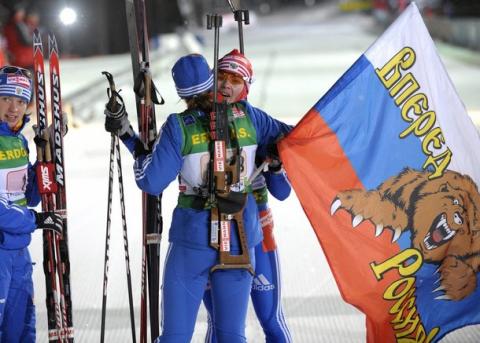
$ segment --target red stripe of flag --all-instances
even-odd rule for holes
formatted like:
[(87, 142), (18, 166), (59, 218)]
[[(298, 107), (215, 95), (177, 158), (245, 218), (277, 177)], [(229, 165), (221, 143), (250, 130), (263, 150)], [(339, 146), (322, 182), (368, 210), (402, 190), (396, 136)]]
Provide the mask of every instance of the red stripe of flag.
[(367, 220), (355, 228), (352, 227), (352, 217), (347, 211), (339, 210), (332, 216), (330, 212), (331, 204), (339, 191), (356, 188), (364, 188), (356, 173), (340, 145), (335, 133), (331, 131), (317, 111), (312, 108), (288, 136), (279, 143), (279, 151), (286, 170), (293, 187), (313, 228), (327, 259), (343, 298), (347, 302), (355, 306), (370, 317), (375, 319), (375, 323), (367, 322), (369, 334), (367, 340), (372, 343), (375, 338), (384, 337), (383, 342), (394, 341), (394, 333), (389, 323), (394, 317), (388, 314), (393, 303), (381, 299), (386, 287), (396, 280), (395, 273), (385, 273), (383, 280), (378, 281), (370, 267), (371, 262), (381, 263), (400, 251), (398, 244), (392, 244), (390, 235), (385, 233), (375, 238), (375, 227)]

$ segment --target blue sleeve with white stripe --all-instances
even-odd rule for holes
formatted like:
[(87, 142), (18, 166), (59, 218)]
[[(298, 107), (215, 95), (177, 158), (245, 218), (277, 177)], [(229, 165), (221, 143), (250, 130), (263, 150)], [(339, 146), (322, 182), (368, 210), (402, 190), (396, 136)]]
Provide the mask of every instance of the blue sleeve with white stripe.
[(176, 116), (176, 114), (171, 114), (167, 119), (160, 131), (151, 153), (137, 158), (134, 165), (135, 179), (140, 189), (147, 193), (154, 195), (159, 195), (168, 186), (170, 182), (174, 180), (181, 170), (183, 163), (182, 149), (183, 139), (183, 134)]
[(259, 146), (264, 145), (275, 143), (277, 138), (282, 135), (284, 135), (291, 131), (292, 126), (286, 124), (280, 121), (273, 118), (263, 111), (259, 109), (254, 107), (247, 102), (243, 102), (252, 121), (256, 130), (257, 136), (257, 143)]
[(15, 234), (31, 233), (36, 229), (36, 225), (34, 213), (26, 207), (18, 205), (11, 203), (4, 197), (0, 197), (0, 230), (8, 233)]

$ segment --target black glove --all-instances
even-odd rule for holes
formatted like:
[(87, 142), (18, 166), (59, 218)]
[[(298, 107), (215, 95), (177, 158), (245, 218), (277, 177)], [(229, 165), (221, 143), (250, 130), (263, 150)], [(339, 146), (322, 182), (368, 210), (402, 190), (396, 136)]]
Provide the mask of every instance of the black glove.
[(63, 221), (61, 215), (52, 211), (42, 212), (37, 212), (33, 210), (36, 220), (37, 229), (47, 230), (51, 230), (57, 233), (62, 234), (63, 228)]
[(151, 151), (151, 149), (144, 143), (139, 139), (138, 138), (135, 142), (134, 149), (134, 157), (135, 159), (138, 157), (148, 155)]
[(41, 131), (39, 127), (37, 125), (33, 125), (32, 127), (34, 131), (35, 135), (34, 137), (34, 141), (37, 147), (42, 148), (40, 149), (45, 149), (46, 145), (47, 145), (48, 139)]
[[(33, 129), (35, 134), (34, 139), (36, 146), (42, 149), (45, 149), (48, 139), (52, 134), (53, 128), (53, 124), (46, 129), (42, 131), (38, 125), (32, 125), (32, 129)], [(62, 112), (62, 133), (64, 137), (67, 134), (68, 130), (68, 116), (66, 112)]]
[(267, 159), (269, 162), (268, 167), (270, 172), (279, 172), (282, 168), (282, 163), (281, 161), (276, 143), (267, 146)]
[(118, 136), (122, 137), (128, 134), (127, 138), (134, 136), (134, 132), (129, 120), (128, 115), (126, 111), (123, 103), (122, 102), (116, 111), (110, 110), (107, 105), (104, 112), (106, 116), (105, 121), (105, 130), (111, 133), (118, 134)]

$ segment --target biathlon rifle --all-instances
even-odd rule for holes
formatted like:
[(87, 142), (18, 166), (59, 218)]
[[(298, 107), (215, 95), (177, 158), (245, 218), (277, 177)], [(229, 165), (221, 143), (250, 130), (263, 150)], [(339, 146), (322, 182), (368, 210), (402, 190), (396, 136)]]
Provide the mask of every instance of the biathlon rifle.
[[(222, 16), (217, 14), (207, 15), (207, 29), (214, 29), (214, 97), (213, 108), (210, 114), (210, 155), (208, 180), (209, 190), (209, 201), (211, 209), (211, 222), (210, 245), (214, 248), (219, 250), (219, 263), (212, 268), (211, 272), (221, 269), (246, 269), (253, 274), (253, 270), (250, 260), (247, 241), (243, 223), (243, 210), (246, 200), (246, 193), (231, 188), (239, 184), (240, 178), (241, 155), (238, 140), (230, 135), (228, 121), (227, 105), (225, 101), (221, 101), (217, 98), (218, 90), (218, 82), (217, 78), (218, 68), (219, 34), (219, 30), (222, 24)], [(240, 243), (240, 253), (235, 255), (231, 254), (230, 240), (231, 236), (231, 227), (235, 222)], [(231, 156), (227, 156), (227, 148), (232, 145), (228, 143), (233, 143), (235, 147)]]

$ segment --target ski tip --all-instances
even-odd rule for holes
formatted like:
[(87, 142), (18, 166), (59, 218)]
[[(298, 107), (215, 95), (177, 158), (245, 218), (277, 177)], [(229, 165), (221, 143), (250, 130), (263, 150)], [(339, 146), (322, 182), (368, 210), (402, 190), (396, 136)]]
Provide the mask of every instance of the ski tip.
[(50, 55), (53, 51), (54, 52), (58, 54), (58, 47), (55, 35), (51, 32), (48, 35), (48, 42)]
[(33, 43), (34, 49), (39, 49), (43, 51), (42, 41), (40, 32), (37, 27), (34, 31), (33, 34)]

